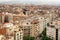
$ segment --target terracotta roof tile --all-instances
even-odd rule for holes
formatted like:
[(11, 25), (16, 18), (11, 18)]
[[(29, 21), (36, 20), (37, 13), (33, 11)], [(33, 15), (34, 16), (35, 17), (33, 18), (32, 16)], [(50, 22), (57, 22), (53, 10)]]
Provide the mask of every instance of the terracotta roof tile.
[(0, 29), (0, 34), (5, 35), (6, 35), (7, 30), (5, 29), (7, 28), (4, 28)]

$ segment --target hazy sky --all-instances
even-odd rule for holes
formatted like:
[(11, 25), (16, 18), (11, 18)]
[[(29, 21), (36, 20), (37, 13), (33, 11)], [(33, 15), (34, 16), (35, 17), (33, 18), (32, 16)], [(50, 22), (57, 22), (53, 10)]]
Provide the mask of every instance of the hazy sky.
[(24, 3), (24, 2), (27, 3), (31, 3), (40, 4), (38, 3), (47, 4), (60, 4), (60, 0), (0, 0), (0, 2), (4, 2), (8, 1), (6, 2), (11, 1), (18, 1)]
[(36, 1), (39, 2), (37, 1), (49, 2), (59, 2), (60, 0), (0, 0), (0, 2), (5, 1)]

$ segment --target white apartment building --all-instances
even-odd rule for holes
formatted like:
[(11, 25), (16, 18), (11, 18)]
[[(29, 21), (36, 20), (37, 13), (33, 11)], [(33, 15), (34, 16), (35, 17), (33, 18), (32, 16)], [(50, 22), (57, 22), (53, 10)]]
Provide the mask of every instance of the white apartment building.
[(23, 40), (23, 34), (22, 30), (18, 30), (20, 31), (14, 31), (14, 40)]
[(54, 40), (60, 40), (60, 21), (56, 20), (51, 23), (48, 24), (50, 25), (46, 27), (47, 32), (46, 30), (46, 32), (47, 36), (53, 39)]
[(47, 37), (48, 37), (54, 40), (56, 39), (56, 29), (51, 27), (46, 27), (46, 31), (47, 29), (46, 33)]
[(23, 30), (24, 36), (30, 35), (30, 32), (31, 24), (29, 19), (25, 19), (27, 20), (22, 20), (20, 26), (21, 29)]

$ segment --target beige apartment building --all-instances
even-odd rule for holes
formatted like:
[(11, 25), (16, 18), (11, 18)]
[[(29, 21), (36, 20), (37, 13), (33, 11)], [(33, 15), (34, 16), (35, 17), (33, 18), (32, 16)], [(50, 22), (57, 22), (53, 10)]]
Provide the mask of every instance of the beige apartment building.
[(44, 24), (43, 21), (44, 23), (44, 18), (40, 16), (41, 17), (37, 17), (37, 19), (34, 19), (31, 21), (32, 25), (31, 30), (31, 34), (29, 35), (36, 37), (41, 33), (42, 33), (43, 29), (44, 29), (43, 24)]

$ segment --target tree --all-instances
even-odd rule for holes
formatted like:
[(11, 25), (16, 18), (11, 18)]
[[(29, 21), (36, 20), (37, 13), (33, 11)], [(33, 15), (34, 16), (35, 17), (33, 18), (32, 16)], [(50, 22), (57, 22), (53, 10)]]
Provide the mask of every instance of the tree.
[(35, 38), (28, 35), (29, 36), (25, 36), (24, 35), (23, 40), (34, 40)]
[(47, 37), (46, 34), (46, 27), (41, 34), (40, 33), (39, 38), (41, 38), (41, 40), (54, 40), (52, 39)]

